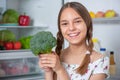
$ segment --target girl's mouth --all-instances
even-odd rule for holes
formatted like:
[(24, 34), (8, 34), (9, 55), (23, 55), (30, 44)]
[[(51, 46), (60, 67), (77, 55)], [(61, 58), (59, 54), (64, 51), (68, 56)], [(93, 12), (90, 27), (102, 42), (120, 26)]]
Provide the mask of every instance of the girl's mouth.
[(68, 34), (70, 38), (71, 37), (75, 37), (79, 35), (81, 33), (79, 32), (75, 33), (72, 33)]

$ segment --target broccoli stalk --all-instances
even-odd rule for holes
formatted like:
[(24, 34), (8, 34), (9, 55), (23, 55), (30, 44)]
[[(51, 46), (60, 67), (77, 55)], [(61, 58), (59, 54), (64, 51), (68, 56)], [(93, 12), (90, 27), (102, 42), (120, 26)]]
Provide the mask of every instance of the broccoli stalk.
[(52, 34), (51, 32), (47, 31), (42, 31), (40, 32), (39, 32), (34, 35), (33, 36), (30, 41), (30, 47), (34, 55), (35, 53), (36, 57), (37, 55), (46, 53), (50, 53), (52, 50), (52, 49), (56, 44), (56, 39)]

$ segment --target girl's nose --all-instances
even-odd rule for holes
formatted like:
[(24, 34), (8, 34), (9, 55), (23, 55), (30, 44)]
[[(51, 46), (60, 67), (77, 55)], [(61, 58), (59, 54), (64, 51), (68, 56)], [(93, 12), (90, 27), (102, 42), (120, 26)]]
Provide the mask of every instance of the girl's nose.
[(70, 32), (71, 31), (75, 30), (75, 27), (73, 23), (70, 23), (69, 28)]

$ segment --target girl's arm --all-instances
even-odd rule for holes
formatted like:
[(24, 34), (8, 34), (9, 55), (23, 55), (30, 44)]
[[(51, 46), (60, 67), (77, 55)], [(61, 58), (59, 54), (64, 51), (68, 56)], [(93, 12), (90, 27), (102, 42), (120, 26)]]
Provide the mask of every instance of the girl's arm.
[(58, 71), (56, 72), (57, 76), (57, 80), (70, 80), (70, 79), (65, 69), (63, 67)]
[(45, 80), (53, 80), (53, 72), (45, 72)]

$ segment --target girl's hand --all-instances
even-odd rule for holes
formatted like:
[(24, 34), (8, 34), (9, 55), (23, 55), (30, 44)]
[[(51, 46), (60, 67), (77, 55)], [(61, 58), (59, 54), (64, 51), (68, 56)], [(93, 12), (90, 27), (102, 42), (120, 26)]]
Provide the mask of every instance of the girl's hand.
[(40, 67), (41, 68), (46, 72), (52, 72), (53, 71), (52, 68), (43, 66), (42, 62), (40, 61), (42, 61), (39, 54), (39, 62), (38, 63)]
[(58, 56), (55, 52), (51, 52), (53, 53), (44, 54), (40, 54), (39, 58), (40, 56), (39, 65), (41, 68), (42, 68), (46, 71), (51, 71), (51, 69), (56, 72), (57, 72), (63, 68), (61, 64), (60, 60)]

